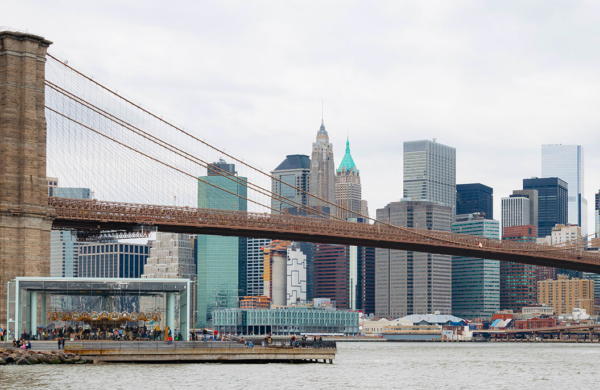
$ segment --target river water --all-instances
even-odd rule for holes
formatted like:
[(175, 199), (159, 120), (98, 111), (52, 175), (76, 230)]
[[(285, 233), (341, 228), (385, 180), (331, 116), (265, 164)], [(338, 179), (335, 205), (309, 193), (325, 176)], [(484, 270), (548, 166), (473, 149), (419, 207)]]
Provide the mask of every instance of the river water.
[(533, 343), (525, 344), (511, 343), (338, 343), (338, 354), (334, 364), (252, 364), (248, 365), (234, 364), (122, 365), (76, 365), (5, 366), (0, 368), (0, 389), (42, 388), (47, 389), (195, 389), (333, 389), (376, 389), (385, 388), (424, 389), (599, 389), (600, 385), (600, 345)]

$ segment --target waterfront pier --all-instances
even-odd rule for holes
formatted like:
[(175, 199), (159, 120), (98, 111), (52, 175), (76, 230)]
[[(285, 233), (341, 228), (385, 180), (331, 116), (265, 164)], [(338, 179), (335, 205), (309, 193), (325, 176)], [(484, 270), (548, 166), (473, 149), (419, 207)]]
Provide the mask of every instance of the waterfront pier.
[(295, 348), (288, 346), (273, 345), (248, 347), (241, 343), (224, 341), (214, 342), (200, 342), (177, 342), (170, 344), (163, 342), (71, 342), (65, 347), (65, 351), (99, 363), (244, 363), (332, 363), (337, 353), (336, 343), (330, 343), (328, 348)]

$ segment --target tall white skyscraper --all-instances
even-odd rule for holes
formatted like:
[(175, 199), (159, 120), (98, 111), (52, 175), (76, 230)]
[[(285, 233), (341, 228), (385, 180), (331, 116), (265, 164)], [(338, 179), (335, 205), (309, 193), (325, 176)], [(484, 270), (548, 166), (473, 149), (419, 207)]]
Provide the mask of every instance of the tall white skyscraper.
[(584, 197), (584, 151), (582, 145), (562, 145), (542, 145), (542, 177), (557, 177), (568, 183), (568, 224), (576, 224), (581, 227), (582, 236), (587, 236), (587, 201)]
[(288, 306), (303, 301), (307, 301), (307, 258), (300, 248), (300, 244), (296, 242), (291, 242), (293, 243), (287, 247), (287, 288), (286, 293)]
[(264, 269), (264, 248), (269, 245), (272, 241), (271, 239), (257, 238), (247, 238), (247, 289), (246, 294), (249, 296), (257, 296), (264, 295), (263, 287), (264, 285), (263, 277)]
[(404, 198), (420, 201), (430, 201), (452, 208), (453, 218), (456, 213), (456, 149), (433, 141), (423, 140), (404, 142), (403, 191)]
[(510, 197), (504, 197), (501, 199), (502, 211), (502, 233), (506, 227), (530, 225), (534, 225), (531, 221), (531, 214), (530, 210), (532, 201), (528, 198), (524, 196), (514, 195)]

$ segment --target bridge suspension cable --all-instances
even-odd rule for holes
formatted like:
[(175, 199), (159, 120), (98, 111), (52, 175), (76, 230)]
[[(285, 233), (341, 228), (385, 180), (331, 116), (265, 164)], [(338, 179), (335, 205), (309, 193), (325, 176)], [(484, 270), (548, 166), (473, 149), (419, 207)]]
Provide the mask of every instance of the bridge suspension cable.
[[(319, 210), (312, 210), (307, 206), (284, 197), (269, 190), (234, 175), (215, 166), (209, 167), (209, 163), (180, 149), (173, 145), (156, 137), (121, 119), (69, 92), (51, 82), (47, 81), (46, 85), (68, 98), (73, 100), (91, 110), (115, 123), (168, 150), (169, 151), (178, 155), (205, 168), (214, 170), (219, 172), (219, 174), (239, 184), (246, 186), (251, 186), (260, 193), (275, 198), (285, 204), (322, 216), (331, 217), (331, 216)], [(265, 204), (259, 203), (210, 183), (200, 178), (197, 178), (174, 167), (157, 158), (153, 158), (134, 148), (129, 148), (132, 150), (158, 162), (207, 184), (248, 201), (255, 203), (270, 209), (275, 212), (279, 212)], [(100, 135), (104, 135), (100, 132), (89, 127), (66, 115), (60, 113), (50, 107), (46, 106), (48, 109), (81, 126)], [(105, 137), (128, 148), (128, 146), (115, 140), (113, 137)], [(334, 219), (342, 220), (334, 216), (333, 216)]]
[[(476, 241), (464, 239), (455, 235), (444, 235), (435, 232), (392, 225), (387, 221), (382, 221), (357, 213), (288, 183), (226, 152), (222, 148), (218, 148), (177, 126), (126, 98), (53, 56), (48, 54), (55, 64), (66, 68), (84, 81), (70, 81), (74, 83), (90, 83), (105, 93), (96, 98), (96, 102), (82, 97), (77, 93), (61, 86), (70, 78), (55, 71), (56, 81), (46, 80), (47, 88), (64, 98), (46, 105), (47, 109), (54, 114), (107, 140), (157, 163), (188, 178), (192, 178), (195, 183), (201, 182), (216, 190), (221, 191), (275, 213), (283, 213), (268, 204), (273, 199), (304, 212), (308, 215), (336, 221), (344, 221), (338, 216), (285, 197), (262, 185), (224, 170), (200, 157), (189, 148), (183, 146), (198, 143), (219, 154), (226, 156), (254, 172), (267, 178), (271, 181), (323, 204), (331, 206), (332, 210), (341, 210), (381, 225), (422, 237), (448, 243), (457, 243), (469, 247), (475, 247), (481, 245), (497, 245), (497, 241), (478, 237)], [(156, 149), (153, 154), (136, 147), (133, 143), (116, 138), (122, 135), (115, 130), (113, 136), (107, 134), (108, 124), (113, 125), (147, 141), (164, 150), (204, 169), (211, 170), (231, 182), (244, 187), (265, 198), (252, 198), (256, 195), (244, 195), (203, 179), (191, 169), (170, 162), (166, 155), (162, 157)], [(128, 113), (127, 109), (117, 105), (112, 109), (110, 98), (121, 101), (185, 137), (181, 147), (172, 142), (141, 128), (151, 126), (147, 120), (134, 113)], [(526, 249), (530, 252), (554, 250), (553, 248), (536, 245)], [(91, 123), (87, 124), (82, 120), (89, 116), (88, 111), (103, 119), (105, 123), (96, 118), (90, 118)], [(95, 146), (85, 141), (85, 147), (92, 151)], [(116, 152), (111, 150), (111, 157), (117, 157)], [(153, 191), (152, 186), (147, 186), (147, 192)], [(72, 107), (69, 102), (76, 104)]]
[[(150, 116), (192, 139), (197, 142), (199, 142), (221, 154), (276, 182), (293, 190), (301, 193), (320, 202), (332, 206), (332, 210), (336, 210), (340, 209), (370, 221), (386, 224), (366, 215), (361, 214), (340, 206), (335, 203), (310, 193), (302, 189), (287, 183), (278, 178), (268, 174), (225, 151), (216, 147), (171, 123), (167, 121), (130, 100), (79, 71), (71, 66), (66, 64), (50, 54), (48, 54), (49, 57), (102, 89), (133, 106)], [(324, 213), (319, 213), (324, 216), (333, 217), (333, 215)], [(311, 215), (315, 213), (315, 209), (310, 208)]]

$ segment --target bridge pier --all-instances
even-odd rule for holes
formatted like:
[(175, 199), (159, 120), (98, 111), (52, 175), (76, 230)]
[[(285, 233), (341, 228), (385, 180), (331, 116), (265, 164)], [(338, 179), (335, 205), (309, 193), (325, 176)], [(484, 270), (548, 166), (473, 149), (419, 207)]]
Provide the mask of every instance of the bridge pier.
[(50, 276), (50, 232), (54, 215), (54, 209), (48, 206), (48, 193), (46, 175), (45, 71), (46, 51), (51, 42), (41, 37), (25, 33), (6, 31), (0, 31), (0, 295), (0, 324), (7, 325), (7, 282), (18, 276)]

